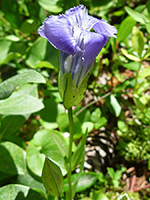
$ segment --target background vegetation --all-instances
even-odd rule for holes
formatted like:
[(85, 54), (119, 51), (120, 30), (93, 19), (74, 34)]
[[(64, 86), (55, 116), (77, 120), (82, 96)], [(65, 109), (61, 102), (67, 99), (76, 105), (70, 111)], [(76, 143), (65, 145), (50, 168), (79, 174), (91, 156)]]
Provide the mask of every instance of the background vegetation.
[[(81, 199), (88, 200), (92, 199), (111, 200), (117, 198), (118, 194), (124, 191), (129, 193), (131, 199), (142, 199), (146, 200), (150, 199), (150, 122), (150, 1), (140, 0), (79, 0), (75, 1), (63, 0), (1, 0), (0, 6), (0, 109), (0, 199), (21, 200), (23, 199), (36, 200), (54, 199), (47, 194), (41, 181), (41, 173), (45, 156), (47, 156), (56, 161), (61, 168), (64, 175), (66, 173), (63, 161), (68, 142), (67, 133), (69, 131), (67, 115), (63, 107), (61, 99), (59, 95), (57, 81), (59, 66), (59, 52), (50, 45), (47, 40), (39, 37), (37, 30), (47, 16), (61, 13), (70, 8), (83, 3), (88, 9), (90, 14), (98, 18), (103, 18), (118, 29), (117, 39), (111, 38), (105, 47), (98, 56), (95, 62), (95, 68), (89, 80), (88, 89), (82, 102), (74, 110), (75, 132), (75, 138), (74, 150), (87, 126), (89, 131), (86, 147), (86, 153), (85, 170), (80, 179), (77, 189), (76, 199)], [(64, 191), (68, 190), (65, 183)]]

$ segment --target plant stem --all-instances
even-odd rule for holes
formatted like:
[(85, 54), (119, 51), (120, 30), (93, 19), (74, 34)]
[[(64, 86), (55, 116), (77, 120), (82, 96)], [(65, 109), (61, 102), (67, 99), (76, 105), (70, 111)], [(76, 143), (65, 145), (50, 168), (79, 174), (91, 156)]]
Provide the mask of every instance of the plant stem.
[(75, 115), (76, 116), (77, 116), (87, 108), (96, 103), (102, 99), (103, 99), (110, 95), (112, 93), (110, 92), (107, 93), (101, 97), (96, 97), (96, 99), (87, 104), (78, 111)]
[(68, 171), (68, 175), (69, 191), (69, 200), (72, 200), (72, 184), (71, 177), (72, 169), (71, 165), (72, 161), (72, 151), (73, 135), (73, 119), (72, 110), (72, 106), (69, 110), (68, 108), (68, 115), (69, 123), (70, 131), (69, 146), (68, 156), (69, 162)]
[(136, 93), (136, 88), (138, 83), (138, 79), (139, 73), (141, 69), (142, 63), (142, 61), (140, 61), (139, 64), (138, 71), (137, 69), (135, 80), (134, 93), (135, 95)]

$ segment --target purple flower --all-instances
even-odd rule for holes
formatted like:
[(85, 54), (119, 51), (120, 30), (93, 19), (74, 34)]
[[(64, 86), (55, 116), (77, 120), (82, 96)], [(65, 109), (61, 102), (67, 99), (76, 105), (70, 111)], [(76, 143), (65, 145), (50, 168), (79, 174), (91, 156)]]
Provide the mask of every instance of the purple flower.
[[(41, 36), (45, 38), (49, 41), (51, 45), (60, 50), (60, 72), (62, 76), (67, 72), (68, 74), (71, 73), (74, 84), (78, 87), (81, 85), (87, 74), (91, 68), (96, 57), (104, 46), (110, 37), (116, 37), (117, 30), (113, 26), (109, 25), (106, 21), (97, 19), (89, 15), (88, 14), (86, 8), (82, 5), (72, 8), (68, 10), (64, 14), (56, 16), (51, 16), (45, 20), (43, 24), (40, 28), (38, 32)], [(94, 32), (89, 32), (93, 27)]]

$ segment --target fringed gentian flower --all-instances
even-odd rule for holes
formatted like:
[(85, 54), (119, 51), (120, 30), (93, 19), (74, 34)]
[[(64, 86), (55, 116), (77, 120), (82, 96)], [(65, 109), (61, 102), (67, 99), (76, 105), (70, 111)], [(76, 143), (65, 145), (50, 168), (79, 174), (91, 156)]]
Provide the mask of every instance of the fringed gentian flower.
[[(72, 8), (66, 11), (65, 14), (54, 16), (53, 15), (46, 19), (43, 24), (38, 31), (41, 36), (45, 38), (49, 41), (51, 45), (60, 50), (60, 63), (59, 86), (59, 90), (65, 106), (66, 108), (70, 108), (71, 106), (76, 105), (81, 101), (84, 95), (85, 89), (86, 91), (87, 82), (92, 70), (92, 66), (95, 59), (110, 37), (116, 37), (117, 30), (113, 26), (109, 25), (106, 21), (97, 19), (89, 15), (88, 14), (86, 8), (82, 5)], [(94, 32), (89, 32), (93, 27)]]

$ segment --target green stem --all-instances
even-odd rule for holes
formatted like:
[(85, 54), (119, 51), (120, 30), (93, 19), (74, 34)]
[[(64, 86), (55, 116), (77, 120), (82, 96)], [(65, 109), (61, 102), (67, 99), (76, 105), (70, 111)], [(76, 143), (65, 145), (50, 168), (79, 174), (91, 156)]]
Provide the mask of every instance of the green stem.
[(69, 110), (68, 108), (68, 115), (69, 123), (70, 131), (69, 146), (68, 156), (69, 162), (68, 171), (68, 175), (69, 191), (69, 200), (72, 200), (72, 194), (73, 196), (72, 189), (72, 184), (71, 177), (72, 169), (71, 165), (72, 161), (72, 151), (73, 135), (73, 119), (72, 110), (72, 106)]
[(141, 69), (142, 64), (142, 60), (141, 62), (140, 60), (138, 70), (136, 72), (135, 83), (134, 90), (134, 94), (136, 94), (136, 90), (137, 86), (139, 73)]

